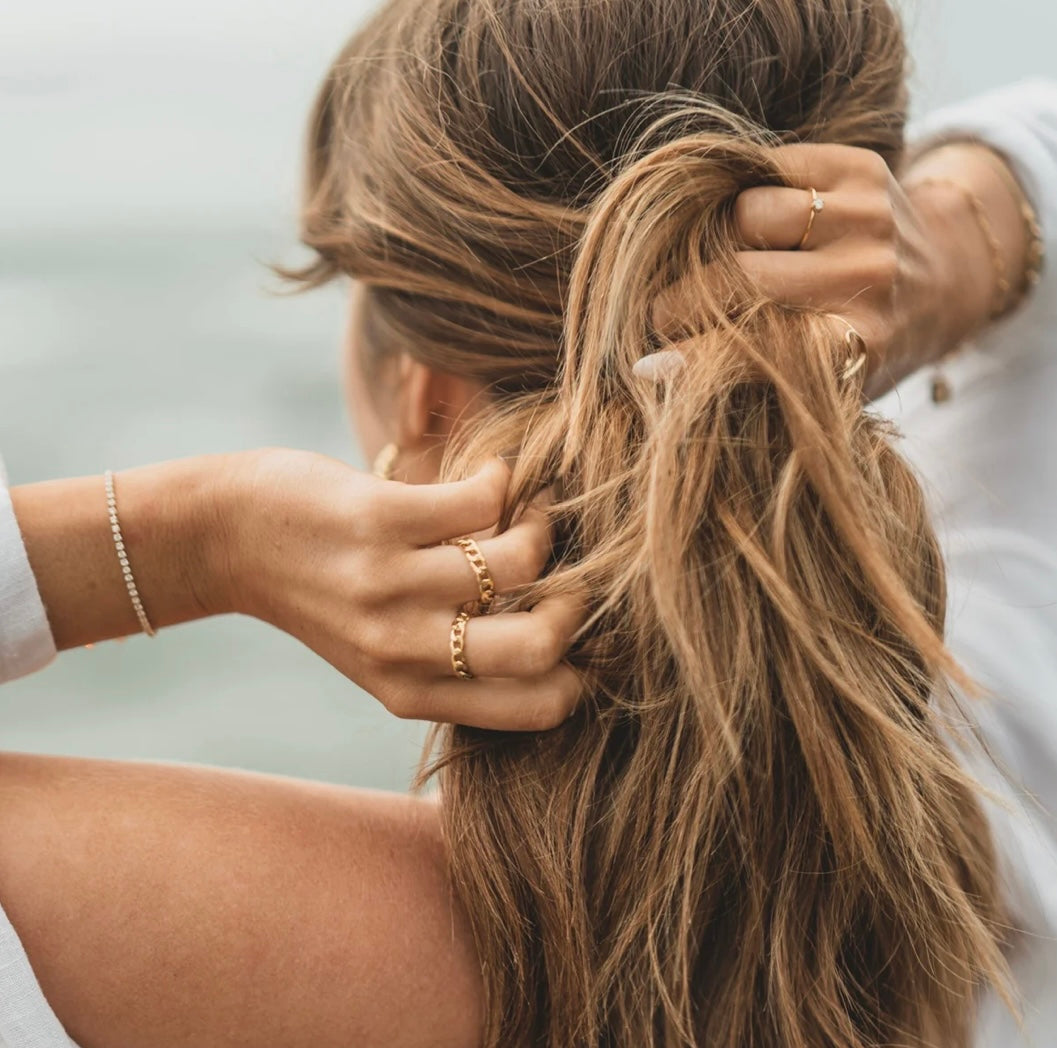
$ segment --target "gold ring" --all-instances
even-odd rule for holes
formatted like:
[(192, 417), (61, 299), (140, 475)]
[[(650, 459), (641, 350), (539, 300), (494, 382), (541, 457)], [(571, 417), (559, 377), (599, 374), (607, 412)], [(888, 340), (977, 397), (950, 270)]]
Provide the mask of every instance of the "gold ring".
[(465, 537), (452, 540), (451, 544), (460, 548), (465, 555), (476, 578), (479, 589), (479, 598), (475, 608), (477, 614), (486, 614), (495, 600), (496, 594), (495, 584), (482, 551), (475, 540), (471, 538)]
[(853, 327), (849, 324), (845, 333), (845, 342), (849, 349), (854, 355), (849, 358), (841, 374), (842, 381), (846, 381), (855, 376), (866, 364), (868, 357), (868, 348), (865, 338)]
[(825, 208), (825, 201), (818, 193), (815, 188), (811, 187), (809, 191), (812, 197), (806, 229), (796, 249), (801, 251), (806, 245), (811, 235), (817, 216)]
[(459, 612), (455, 617), (452, 623), (450, 633), (450, 649), (452, 670), (457, 678), (464, 680), (474, 680), (474, 674), (470, 671), (465, 654), (465, 637), (467, 624), (471, 616), (470, 612), (464, 610)]

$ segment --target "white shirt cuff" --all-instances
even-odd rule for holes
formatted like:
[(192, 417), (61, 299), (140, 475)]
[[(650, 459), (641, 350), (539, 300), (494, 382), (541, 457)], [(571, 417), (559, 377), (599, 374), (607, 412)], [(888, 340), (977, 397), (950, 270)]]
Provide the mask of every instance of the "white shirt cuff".
[(52, 634), (30, 565), (7, 487), (6, 475), (0, 459), (0, 682), (12, 680), (40, 669), (55, 657), (56, 649)]

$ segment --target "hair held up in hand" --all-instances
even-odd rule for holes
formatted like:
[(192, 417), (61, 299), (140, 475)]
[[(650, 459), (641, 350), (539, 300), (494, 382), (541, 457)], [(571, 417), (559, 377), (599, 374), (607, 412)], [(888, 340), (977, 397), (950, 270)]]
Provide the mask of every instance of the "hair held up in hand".
[[(380, 352), (407, 351), (435, 368), (482, 380), (490, 400), (462, 426), (446, 467), (454, 473), (498, 449), (516, 456), (511, 514), (552, 485), (558, 541), (553, 568), (524, 600), (564, 590), (589, 595), (593, 618), (570, 657), (592, 684), (584, 709), (556, 731), (524, 736), (445, 728), (437, 752), (453, 868), (483, 966), (487, 1046), (785, 1048), (969, 1045), (977, 993), (1004, 980), (994, 851), (974, 786), (945, 740), (943, 709), (953, 665), (943, 644), (945, 570), (918, 483), (895, 449), (889, 426), (863, 408), (861, 377), (841, 381), (848, 350), (834, 320), (763, 301), (735, 265), (734, 200), (745, 187), (786, 182), (768, 147), (782, 141), (824, 141), (871, 148), (893, 166), (903, 150), (904, 46), (898, 19), (884, 0), (390, 0), (347, 45), (323, 85), (312, 128), (303, 236), (318, 256), (301, 278), (315, 284), (343, 272), (364, 281), (370, 339)], [(659, 385), (632, 373), (642, 355), (676, 344), (687, 366)]]

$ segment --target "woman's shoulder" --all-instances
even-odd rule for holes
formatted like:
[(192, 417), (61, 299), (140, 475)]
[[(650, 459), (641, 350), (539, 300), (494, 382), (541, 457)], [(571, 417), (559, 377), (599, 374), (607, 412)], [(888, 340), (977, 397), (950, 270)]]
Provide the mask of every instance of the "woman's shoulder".
[(450, 885), (437, 805), (433, 801), (244, 773), (178, 766), (4, 755), (0, 757), (0, 899), (21, 939), (50, 1005), (76, 1042), (104, 1046), (221, 1046), (266, 1043), (323, 1048), (328, 1045), (474, 1045), (478, 1037), (478, 977), (468, 933)]

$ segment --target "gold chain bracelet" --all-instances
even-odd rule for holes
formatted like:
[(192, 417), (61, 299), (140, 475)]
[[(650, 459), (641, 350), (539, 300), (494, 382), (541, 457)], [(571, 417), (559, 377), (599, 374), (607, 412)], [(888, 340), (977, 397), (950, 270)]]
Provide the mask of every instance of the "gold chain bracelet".
[[(988, 150), (994, 158), (994, 166), (1015, 196), (1025, 226), (1027, 243), (1022, 280), (1014, 293), (1002, 247), (981, 196), (955, 179), (932, 177), (913, 183), (915, 187), (924, 185), (943, 186), (960, 192), (965, 198), (991, 253), (996, 279), (995, 299), (989, 316), (992, 321), (1007, 315), (1019, 307), (1040, 279), (1045, 259), (1045, 245), (1038, 217), (1026, 194), (1000, 157)], [(931, 398), (936, 405), (950, 400), (953, 394), (950, 382), (942, 368), (959, 350), (955, 349), (941, 358), (936, 364), (931, 383)]]
[(113, 471), (107, 470), (104, 474), (104, 485), (108, 518), (117, 557), (132, 608), (142, 631), (149, 637), (154, 637), (156, 632), (146, 614), (131, 567), (118, 515), (114, 476)]
[(993, 150), (986, 151), (993, 161), (993, 165), (998, 173), (1019, 203), (1019, 208), (1026, 232), (1027, 244), (1023, 277), (1016, 297), (1007, 305), (1007, 312), (1017, 308), (1039, 282), (1044, 267), (1046, 252), (1042, 228), (1036, 211), (1022, 185), (1013, 174), (1007, 161)]

